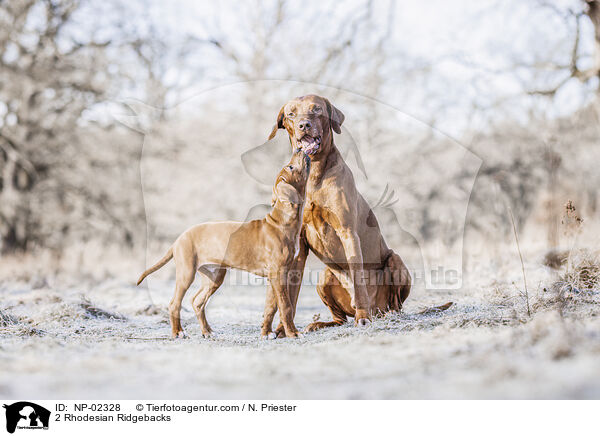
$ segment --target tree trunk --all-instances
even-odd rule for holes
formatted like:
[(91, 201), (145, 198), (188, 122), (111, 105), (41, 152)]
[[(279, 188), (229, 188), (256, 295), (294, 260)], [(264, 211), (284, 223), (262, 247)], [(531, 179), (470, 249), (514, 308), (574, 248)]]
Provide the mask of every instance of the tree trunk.
[(11, 251), (24, 250), (27, 245), (26, 218), (23, 214), (22, 202), (24, 198), (23, 193), (16, 190), (14, 185), (16, 180), (17, 163), (9, 154), (0, 175), (2, 182), (2, 188), (0, 192), (0, 252), (6, 253)]
[[(585, 0), (588, 6), (586, 14), (590, 19), (594, 27), (594, 35), (595, 39), (594, 46), (594, 67), (597, 75), (600, 79), (600, 0)], [(598, 89), (600, 93), (600, 86)]]

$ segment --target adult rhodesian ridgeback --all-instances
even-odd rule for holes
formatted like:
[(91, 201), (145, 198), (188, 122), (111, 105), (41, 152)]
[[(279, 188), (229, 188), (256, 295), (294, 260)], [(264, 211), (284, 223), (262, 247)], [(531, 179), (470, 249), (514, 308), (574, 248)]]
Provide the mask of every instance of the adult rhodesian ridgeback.
[[(295, 312), (302, 274), (309, 249), (327, 266), (317, 285), (317, 292), (334, 317), (331, 322), (314, 322), (307, 326), (307, 331), (344, 324), (348, 316), (354, 317), (356, 325), (367, 325), (372, 314), (394, 310), (400, 310), (410, 291), (411, 277), (401, 258), (386, 245), (375, 216), (369, 205), (357, 190), (352, 173), (334, 143), (333, 132), (340, 134), (345, 115), (325, 98), (313, 94), (290, 100), (280, 110), (269, 140), (273, 138), (279, 129), (286, 129), (293, 151), (302, 150), (311, 157), (312, 167), (307, 186), (299, 253), (291, 268), (298, 276), (288, 287), (292, 304)], [(268, 289), (262, 332), (262, 336), (267, 335), (271, 332), (272, 321), (277, 308), (273, 290)], [(281, 323), (277, 330), (277, 336), (283, 336)]]
[(201, 271), (206, 281), (191, 301), (204, 336), (208, 336), (212, 331), (206, 319), (205, 308), (209, 299), (221, 285), (228, 268), (240, 269), (269, 279), (269, 286), (272, 290), (276, 306), (280, 312), (286, 337), (297, 337), (298, 333), (293, 321), (294, 312), (290, 302), (287, 286), (287, 273), (299, 251), (299, 235), (302, 223), (302, 214), (305, 197), (305, 190), (311, 164), (310, 160), (303, 151), (293, 153), (291, 160), (278, 174), (273, 190), (272, 210), (264, 219), (245, 222), (220, 222), (199, 224), (181, 234), (160, 261), (142, 274), (137, 282), (138, 286), (145, 277), (165, 265), (171, 258), (175, 258), (176, 272), (176, 289), (169, 306), (170, 319), (173, 338), (186, 336), (180, 321), (181, 302), (186, 292), (194, 280), (196, 271)]

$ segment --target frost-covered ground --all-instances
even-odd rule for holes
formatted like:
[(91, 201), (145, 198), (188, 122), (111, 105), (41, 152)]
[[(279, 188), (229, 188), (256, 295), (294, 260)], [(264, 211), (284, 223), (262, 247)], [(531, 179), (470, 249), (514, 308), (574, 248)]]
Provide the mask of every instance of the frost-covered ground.
[[(190, 339), (170, 341), (166, 305), (172, 294), (171, 281), (155, 282), (151, 294), (155, 306), (151, 307), (148, 292), (123, 281), (104, 281), (99, 285), (49, 286), (44, 282), (0, 281), (0, 398), (196, 398), (209, 399), (238, 398), (284, 399), (491, 398), (600, 398), (600, 293), (569, 291), (560, 299), (548, 285), (556, 274), (536, 264), (528, 265), (531, 315), (527, 315), (524, 297), (520, 293), (520, 266), (508, 259), (501, 268), (491, 264), (478, 270), (460, 291), (444, 292), (415, 289), (402, 314), (376, 319), (370, 328), (356, 329), (352, 324), (308, 334), (299, 339), (261, 340), (259, 334), (265, 291), (263, 286), (231, 286), (220, 289), (208, 305), (207, 316), (215, 332), (212, 339), (203, 339), (188, 301), (192, 293), (187, 296), (182, 320)], [(319, 313), (322, 321), (331, 317), (311, 286), (303, 287), (295, 323), (302, 329)], [(442, 313), (421, 313), (425, 308), (453, 300), (453, 307)]]

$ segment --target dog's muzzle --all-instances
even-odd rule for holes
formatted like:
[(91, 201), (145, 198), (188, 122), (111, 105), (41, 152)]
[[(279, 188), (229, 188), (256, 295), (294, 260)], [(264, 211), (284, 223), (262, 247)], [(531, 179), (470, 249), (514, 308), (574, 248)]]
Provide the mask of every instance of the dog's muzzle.
[(300, 149), (305, 153), (310, 156), (315, 154), (319, 150), (321, 143), (321, 136), (316, 136), (314, 137), (309, 135), (305, 135), (297, 141), (297, 145), (299, 149)]

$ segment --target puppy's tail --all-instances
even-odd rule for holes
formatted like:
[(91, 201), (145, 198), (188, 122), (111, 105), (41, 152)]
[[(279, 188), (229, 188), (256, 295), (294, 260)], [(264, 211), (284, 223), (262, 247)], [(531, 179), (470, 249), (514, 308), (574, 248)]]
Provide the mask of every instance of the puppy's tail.
[(137, 282), (137, 286), (138, 285), (150, 274), (156, 271), (162, 267), (167, 263), (173, 258), (173, 247), (171, 246), (167, 252), (163, 257), (162, 259), (158, 261), (155, 265), (144, 271), (140, 277)]

